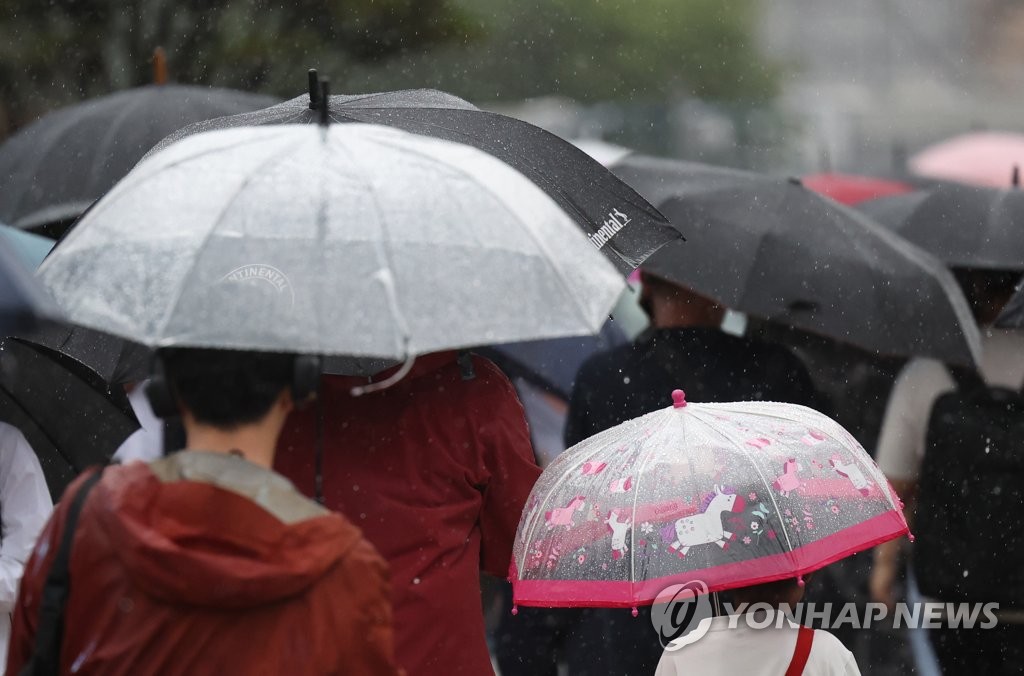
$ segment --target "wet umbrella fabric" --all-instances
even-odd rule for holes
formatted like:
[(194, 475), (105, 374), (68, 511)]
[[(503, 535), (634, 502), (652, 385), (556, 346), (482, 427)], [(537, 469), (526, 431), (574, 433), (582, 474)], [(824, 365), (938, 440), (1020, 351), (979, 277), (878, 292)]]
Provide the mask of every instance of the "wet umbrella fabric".
[(859, 209), (906, 239), (929, 252), (950, 266), (957, 267), (1024, 271), (1024, 192), (1018, 188), (995, 189), (953, 184), (942, 184), (928, 190), (874, 200), (860, 204)]
[[(418, 134), (473, 146), (509, 164), (540, 187), (561, 206), (588, 235), (593, 243), (625, 274), (635, 269), (652, 253), (665, 243), (678, 240), (680, 235), (652, 205), (573, 144), (531, 124), (496, 113), (480, 110), (465, 100), (436, 90), (421, 89), (350, 96), (336, 95), (330, 97), (329, 111), (332, 121), (380, 124)], [(308, 94), (263, 110), (199, 123), (171, 135), (158, 149), (194, 133), (246, 125), (317, 122), (320, 114), (310, 108)]]
[(276, 98), (231, 90), (167, 84), (140, 87), (93, 99), (53, 112), (15, 134), (0, 146), (0, 220), (20, 229), (31, 229), (76, 218), (120, 179), (160, 140), (177, 129), (201, 120), (262, 108), (277, 102)]
[(644, 269), (690, 288), (733, 309), (844, 341), (881, 354), (924, 355), (968, 365), (980, 355), (980, 336), (964, 298), (951, 274), (938, 260), (860, 214), (803, 187), (798, 181), (693, 163), (630, 155), (612, 166), (613, 171), (633, 185), (664, 212), (689, 239), (684, 246), (670, 244), (652, 256), (644, 265)]
[(896, 496), (868, 454), (840, 425), (814, 410), (792, 404), (745, 402), (728, 404), (691, 404), (663, 409), (602, 432), (565, 451), (543, 472), (526, 504), (516, 538), (511, 574), (516, 604), (556, 607), (627, 607), (653, 603), (667, 586), (699, 580), (716, 591), (800, 576), (909, 531)]
[(39, 274), (73, 321), (151, 346), (197, 346), (390, 358), (482, 344), (596, 333), (626, 283), (548, 195), (507, 165), (473, 148), (374, 125), (277, 125), (217, 131), (190, 137), (145, 160), (90, 211), (41, 266)]
[(6, 241), (17, 256), (29, 270), (35, 270), (55, 244), (53, 239), (15, 228), (0, 223), (0, 238)]
[(0, 348), (0, 419), (19, 428), (38, 456), (53, 499), (59, 499), (66, 485), (80, 472), (91, 465), (106, 464), (123, 441), (139, 427), (126, 396), (119, 387), (109, 388), (94, 372), (67, 356), (29, 342), (8, 338)]
[(821, 173), (806, 176), (801, 179), (802, 184), (811, 190), (843, 204), (851, 206), (865, 201), (909, 192), (913, 190), (913, 186), (900, 181), (858, 175), (837, 173)]

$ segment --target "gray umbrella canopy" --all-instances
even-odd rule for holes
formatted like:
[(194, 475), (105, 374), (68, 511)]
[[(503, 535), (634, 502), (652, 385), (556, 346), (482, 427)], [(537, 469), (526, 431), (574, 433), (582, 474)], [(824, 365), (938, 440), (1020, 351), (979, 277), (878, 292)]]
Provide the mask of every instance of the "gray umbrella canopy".
[(997, 328), (1009, 328), (1024, 329), (1024, 278), (1018, 285), (1017, 290), (1011, 298), (996, 321)]
[(263, 108), (278, 102), (275, 98), (232, 90), (168, 84), (140, 87), (93, 99), (52, 112), (17, 133), (0, 146), (0, 219), (18, 228), (31, 229), (76, 218), (130, 170), (152, 146), (177, 129), (201, 120)]
[(192, 136), (143, 161), (84, 217), (38, 271), (71, 320), (152, 346), (197, 346), (396, 358), (450, 348), (597, 332), (624, 286), (624, 279), (546, 193), (509, 166), (475, 148), (372, 125), (278, 125), (221, 130)]
[(1019, 188), (997, 189), (946, 183), (926, 190), (873, 200), (859, 205), (858, 209), (913, 243), (928, 251), (951, 266), (978, 269), (994, 269), (1024, 272), (1024, 191)]
[(980, 352), (980, 336), (966, 302), (952, 276), (938, 260), (860, 214), (807, 189), (797, 181), (691, 163), (630, 155), (615, 163), (611, 169), (657, 206), (688, 238), (684, 246), (669, 245), (653, 255), (643, 267), (740, 311), (828, 336), (883, 354), (919, 354), (959, 363), (975, 362)]

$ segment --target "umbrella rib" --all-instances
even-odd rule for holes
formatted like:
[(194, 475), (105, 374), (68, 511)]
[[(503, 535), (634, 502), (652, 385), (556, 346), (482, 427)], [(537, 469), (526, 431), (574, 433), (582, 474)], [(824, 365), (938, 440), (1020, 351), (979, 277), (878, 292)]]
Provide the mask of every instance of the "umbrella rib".
[[(633, 590), (636, 580), (635, 561), (636, 563), (636, 549), (637, 505), (640, 493), (640, 484), (643, 477), (643, 472), (654, 453), (653, 451), (645, 454), (643, 460), (636, 473), (636, 480), (634, 488), (634, 495), (633, 508), (631, 516), (630, 541), (631, 545), (630, 554), (630, 590), (631, 600), (636, 601)], [(664, 411), (670, 416), (678, 413), (674, 408)], [(664, 427), (658, 429), (659, 434), (664, 434)], [(683, 426), (685, 431), (685, 416), (683, 422)]]
[(225, 204), (216, 218), (212, 221), (209, 229), (199, 243), (195, 250), (195, 254), (187, 271), (181, 278), (182, 282), (177, 290), (173, 301), (169, 303), (159, 326), (163, 329), (169, 323), (170, 319), (182, 297), (189, 278), (198, 264), (203, 250), (214, 234), (218, 226), (230, 207), (234, 205), (241, 195), (257, 176), (258, 172), (268, 165), (278, 160), (285, 154), (294, 151), (289, 145), (279, 151), (271, 154), (256, 166), (240, 184), (232, 196)]
[[(48, 430), (38, 423), (35, 416), (7, 389), (2, 390), (7, 397), (26, 417), (40, 432), (50, 443), (57, 452), (60, 457), (77, 473), (83, 471), (64, 451), (54, 437), (50, 434)], [(33, 448), (38, 458), (40, 453)]]
[(763, 483), (775, 509), (779, 524), (791, 553), (794, 549), (789, 534), (781, 517), (781, 512), (774, 496), (770, 489), (771, 483), (765, 475), (751, 454), (747, 451), (743, 442), (733, 435), (703, 419), (701, 413), (694, 411), (693, 414), (696, 420), (702, 423), (709, 429), (717, 433), (735, 445), (747, 457), (748, 461), (754, 468)]
[[(398, 291), (395, 287), (395, 278), (390, 249), (390, 232), (387, 226), (383, 208), (373, 181), (367, 177), (355, 174), (361, 181), (366, 186), (371, 199), (376, 206), (378, 217), (375, 222), (382, 236), (374, 241), (378, 262), (386, 272), (387, 276), (379, 280), (384, 288), (392, 318), (395, 325), (395, 333), (400, 334), (398, 343), (403, 352), (403, 356), (408, 360), (412, 340), (411, 331), (402, 309), (399, 305)], [(358, 162), (353, 162), (352, 151), (343, 143), (337, 143), (340, 150), (350, 158), (350, 166), (358, 166)], [(333, 170), (337, 172), (337, 168), (332, 166)]]
[[(472, 173), (457, 165), (451, 164), (443, 164), (447, 169), (463, 176), (488, 193), (512, 216), (515, 221), (525, 224), (525, 231), (535, 243), (539, 251), (548, 263), (567, 297), (571, 300), (571, 304), (582, 324), (588, 325), (587, 318), (578, 303), (578, 299), (572, 291), (572, 287), (566, 279), (560, 265), (556, 265), (556, 260), (552, 255), (543, 239), (534, 231), (533, 223), (525, 219), (518, 218), (516, 212), (505, 200), (502, 194), (493, 190), (491, 186), (477, 181)], [(488, 158), (508, 168), (530, 184), (543, 195), (543, 191), (536, 183), (508, 164), (488, 153), (484, 153)], [(429, 160), (433, 163), (438, 163), (438, 159), (417, 149), (391, 143), (388, 139), (381, 142), (387, 143), (408, 152)], [(553, 202), (558, 212), (567, 217), (569, 216), (562, 207), (545, 194), (545, 198)], [(586, 237), (577, 225), (572, 224), (572, 229), (581, 236)]]

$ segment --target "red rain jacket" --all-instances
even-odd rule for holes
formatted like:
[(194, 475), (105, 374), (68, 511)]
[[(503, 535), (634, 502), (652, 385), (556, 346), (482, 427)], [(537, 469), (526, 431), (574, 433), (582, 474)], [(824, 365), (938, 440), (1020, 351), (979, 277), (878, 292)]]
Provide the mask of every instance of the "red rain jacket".
[(358, 525), (391, 566), (397, 662), (412, 676), (492, 673), (485, 637), (479, 585), (480, 569), (505, 580), (521, 510), (540, 471), (535, 462), (523, 410), (509, 381), (490, 361), (473, 357), (474, 378), (465, 381), (452, 352), (419, 357), (407, 377), (387, 390), (358, 397), (349, 396), (350, 386), (367, 382), (365, 378), (325, 377), (321, 382), (320, 404), (292, 414), (280, 438), (276, 468), (310, 496), (315, 489), (316, 414), (323, 410), (322, 488), (326, 506), (341, 512)]
[[(61, 673), (118, 675), (229, 674), (394, 674), (386, 565), (352, 524), (308, 501), (281, 477), (238, 458), (220, 454), (188, 452), (175, 455), (148, 465), (139, 463), (109, 468), (89, 495), (80, 515), (70, 562), (71, 593), (67, 606), (61, 662)], [(32, 652), (41, 591), (66, 520), (70, 499), (60, 503), (28, 562), (15, 611), (7, 673), (17, 674)], [(67, 496), (75, 494), (83, 481), (80, 477), (68, 488)]]

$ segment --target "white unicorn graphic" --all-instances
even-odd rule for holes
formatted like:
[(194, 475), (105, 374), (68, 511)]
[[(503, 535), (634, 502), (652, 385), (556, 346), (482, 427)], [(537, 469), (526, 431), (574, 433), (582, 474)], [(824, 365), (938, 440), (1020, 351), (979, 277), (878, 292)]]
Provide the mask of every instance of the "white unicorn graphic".
[(736, 494), (723, 493), (720, 486), (716, 485), (714, 494), (709, 500), (702, 513), (679, 519), (674, 524), (676, 540), (669, 546), (669, 550), (676, 553), (680, 558), (684, 557), (691, 547), (714, 542), (723, 549), (728, 549), (728, 542), (735, 538), (735, 534), (724, 529), (721, 517), (722, 513), (727, 511), (740, 512), (745, 508), (745, 500)]
[(872, 487), (873, 483), (866, 478), (858, 465), (853, 461), (846, 464), (838, 454), (834, 454), (830, 460), (830, 464), (839, 475), (848, 479), (856, 490), (865, 496), (869, 495)]
[(626, 543), (626, 538), (631, 527), (631, 522), (628, 516), (620, 521), (620, 515), (618, 510), (612, 510), (607, 518), (606, 523), (612, 531), (612, 541), (611, 546), (613, 559), (617, 560), (623, 556), (628, 552), (628, 547)]

